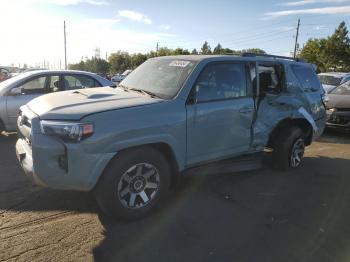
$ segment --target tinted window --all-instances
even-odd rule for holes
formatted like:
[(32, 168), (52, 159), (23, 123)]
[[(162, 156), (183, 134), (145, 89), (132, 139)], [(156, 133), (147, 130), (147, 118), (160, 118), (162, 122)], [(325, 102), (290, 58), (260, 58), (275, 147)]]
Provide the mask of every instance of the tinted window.
[(206, 67), (201, 73), (195, 84), (195, 90), (196, 98), (197, 102), (202, 102), (211, 101), (234, 98), (246, 96), (247, 94), (246, 72), (244, 64), (214, 64)]
[(45, 93), (45, 88), (46, 78), (45, 76), (43, 77), (38, 77), (31, 80), (25, 83), (21, 86), (19, 87), (22, 89), (22, 93), (26, 94), (30, 94)]
[(320, 86), (318, 78), (317, 78), (315, 73), (311, 68), (303, 66), (294, 66), (296, 65), (292, 66), (292, 69), (300, 84), (303, 89), (306, 90), (316, 91), (319, 90)]
[(126, 77), (120, 84), (130, 88), (140, 89), (151, 92), (161, 97), (166, 99), (173, 98), (178, 92), (183, 85), (185, 81), (192, 71), (196, 63), (192, 61), (171, 59), (166, 59), (152, 59), (147, 61), (137, 68)]
[(350, 95), (350, 82), (346, 82), (348, 83), (345, 83), (332, 91), (331, 94), (346, 95)]
[(78, 89), (95, 87), (96, 85), (96, 81), (92, 78), (87, 76), (79, 75), (66, 75), (68, 76), (64, 76), (64, 85), (66, 90), (71, 90)]

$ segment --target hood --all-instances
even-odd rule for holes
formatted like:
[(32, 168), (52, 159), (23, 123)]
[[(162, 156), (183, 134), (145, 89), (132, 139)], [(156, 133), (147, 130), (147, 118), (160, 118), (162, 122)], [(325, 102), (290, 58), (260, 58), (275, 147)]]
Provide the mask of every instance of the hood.
[(344, 95), (328, 94), (329, 100), (327, 103), (327, 108), (350, 108), (350, 95)]
[(161, 102), (164, 100), (152, 98), (135, 92), (127, 92), (119, 89), (115, 89), (108, 87), (103, 88), (93, 88), (59, 92), (38, 97), (27, 104), (28, 107), (42, 119), (47, 120), (78, 120), (88, 115), (105, 111), (113, 110), (138, 106)]

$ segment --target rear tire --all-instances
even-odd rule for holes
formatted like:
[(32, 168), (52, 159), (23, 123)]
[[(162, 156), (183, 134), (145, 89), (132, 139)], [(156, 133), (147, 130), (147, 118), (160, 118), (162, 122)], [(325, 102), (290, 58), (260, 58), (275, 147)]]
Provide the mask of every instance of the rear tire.
[(5, 131), (5, 127), (1, 119), (0, 120), (0, 136), (2, 133), (3, 132)]
[(299, 167), (302, 163), (302, 159), (304, 155), (305, 147), (305, 137), (303, 131), (299, 127), (291, 126), (293, 127), (286, 128), (282, 130), (278, 134), (274, 142), (273, 153), (273, 166), (277, 169), (284, 171), (291, 169), (295, 169)]
[(121, 153), (120, 155), (113, 159), (104, 172), (95, 190), (96, 200), (103, 211), (108, 215), (115, 219), (132, 220), (141, 218), (158, 207), (161, 202), (165, 199), (169, 192), (171, 169), (166, 159), (158, 150), (148, 147), (129, 150)]

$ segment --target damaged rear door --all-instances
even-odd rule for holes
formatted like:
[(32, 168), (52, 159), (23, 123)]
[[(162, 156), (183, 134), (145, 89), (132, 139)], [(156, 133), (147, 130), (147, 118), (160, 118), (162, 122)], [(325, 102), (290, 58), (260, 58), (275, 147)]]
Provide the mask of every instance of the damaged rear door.
[(191, 92), (187, 105), (187, 153), (188, 165), (204, 162), (236, 155), (248, 152), (251, 140), (251, 128), (254, 111), (254, 101), (252, 96), (250, 75), (248, 72), (248, 65), (243, 62), (224, 62), (219, 63), (211, 63), (206, 66), (199, 76)]

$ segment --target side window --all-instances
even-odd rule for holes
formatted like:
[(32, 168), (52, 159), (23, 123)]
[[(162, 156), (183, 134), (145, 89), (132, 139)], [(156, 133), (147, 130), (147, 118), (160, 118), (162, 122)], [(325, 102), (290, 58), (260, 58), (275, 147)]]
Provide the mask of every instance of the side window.
[(92, 78), (87, 76), (81, 75), (68, 75), (64, 76), (64, 85), (66, 90), (71, 90), (78, 89), (95, 87), (96, 85), (96, 81)]
[(22, 91), (23, 94), (37, 94), (46, 93), (45, 89), (46, 77), (46, 76), (42, 77), (38, 77), (31, 80), (25, 83), (21, 86), (20, 87)]
[(194, 91), (196, 96), (196, 102), (203, 102), (219, 100), (241, 97), (247, 96), (246, 68), (244, 64), (235, 64), (213, 64), (208, 66), (203, 70), (198, 78), (194, 87)]
[(265, 93), (274, 93), (276, 94), (281, 92), (282, 90), (282, 83), (283, 85), (282, 76), (282, 71), (281, 66), (275, 65), (269, 65), (259, 64), (259, 78), (260, 92)]
[(302, 88), (306, 91), (315, 91), (319, 90), (320, 86), (320, 84), (315, 72), (310, 68), (309, 67), (293, 65), (292, 68), (292, 69), (300, 84)]
[(55, 76), (50, 76), (49, 79), (49, 92), (54, 92), (61, 91), (60, 88), (60, 83), (59, 76), (57, 75), (53, 75)]

